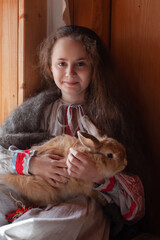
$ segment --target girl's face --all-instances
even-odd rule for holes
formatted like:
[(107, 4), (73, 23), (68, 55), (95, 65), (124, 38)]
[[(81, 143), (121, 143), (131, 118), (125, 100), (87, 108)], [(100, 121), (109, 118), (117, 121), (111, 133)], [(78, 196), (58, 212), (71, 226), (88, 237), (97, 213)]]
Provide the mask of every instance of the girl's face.
[(67, 102), (76, 104), (80, 104), (84, 103), (84, 98), (87, 87), (88, 87), (91, 80), (92, 70), (91, 65), (89, 61), (88, 56), (83, 46), (80, 42), (76, 41), (69, 37), (63, 37), (63, 38), (58, 39), (53, 48), (52, 57), (52, 64), (51, 69), (55, 83), (57, 86), (61, 91), (62, 95), (62, 99)]

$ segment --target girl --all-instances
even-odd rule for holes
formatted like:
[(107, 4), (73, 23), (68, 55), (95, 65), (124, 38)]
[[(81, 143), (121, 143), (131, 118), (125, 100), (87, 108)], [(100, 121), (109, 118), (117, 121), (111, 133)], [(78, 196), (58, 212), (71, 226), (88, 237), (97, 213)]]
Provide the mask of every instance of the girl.
[[(41, 69), (45, 78), (51, 85), (50, 90), (44, 92), (28, 100), (14, 111), (12, 114), (3, 124), (0, 131), (1, 135), (0, 144), (4, 147), (1, 147), (1, 154), (0, 169), (2, 174), (10, 172), (18, 174), (31, 174), (38, 175), (45, 179), (48, 183), (55, 187), (57, 182), (65, 183), (70, 176), (91, 181), (95, 184), (95, 189), (100, 192), (102, 197), (106, 199), (108, 203), (114, 202), (119, 207), (121, 214), (126, 221), (131, 222), (136, 222), (144, 216), (144, 199), (143, 188), (140, 179), (135, 175), (131, 175), (124, 173), (119, 174), (111, 179), (105, 179), (103, 175), (99, 174), (96, 169), (94, 162), (84, 154), (71, 149), (67, 161), (67, 165), (61, 161), (61, 156), (51, 155), (44, 155), (40, 157), (36, 157), (35, 152), (30, 150), (24, 151), (19, 150), (12, 146), (8, 150), (4, 150), (12, 144), (19, 148), (24, 149), (30, 148), (34, 144), (64, 133), (77, 137), (77, 130), (85, 131), (98, 137), (105, 134), (118, 140), (125, 145), (130, 156), (130, 148), (128, 143), (131, 139), (123, 114), (114, 97), (113, 90), (113, 84), (110, 73), (110, 68), (109, 59), (105, 51), (102, 43), (99, 37), (90, 29), (78, 26), (64, 26), (57, 30), (56, 34), (45, 40), (41, 46), (40, 57), (40, 63)], [(88, 199), (82, 196), (79, 196), (66, 202), (54, 207), (50, 206), (44, 209), (38, 208), (34, 208), (30, 210), (17, 219), (12, 225), (12, 232), (9, 226), (1, 227), (2, 236), (7, 236), (7, 230), (14, 236), (19, 236), (19, 229), (23, 227), (22, 238), (31, 239), (38, 235), (38, 239), (65, 239), (88, 239), (104, 239), (104, 233), (107, 240), (109, 237), (109, 224), (105, 217), (101, 207), (92, 199)], [(26, 201), (13, 189), (1, 182), (2, 193), (1, 196), (1, 210), (8, 202), (8, 209), (1, 211), (1, 225), (7, 224), (6, 215), (17, 208), (14, 205), (16, 199), (20, 200), (26, 205)], [(27, 228), (32, 226), (33, 231), (28, 233)], [(33, 223), (37, 228), (33, 228)]]

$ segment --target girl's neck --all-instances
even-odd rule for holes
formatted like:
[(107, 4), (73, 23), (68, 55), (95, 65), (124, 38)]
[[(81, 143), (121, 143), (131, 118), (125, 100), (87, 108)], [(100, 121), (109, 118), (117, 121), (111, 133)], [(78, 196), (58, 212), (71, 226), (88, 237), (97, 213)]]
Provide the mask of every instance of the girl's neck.
[(63, 101), (68, 103), (71, 104), (79, 105), (83, 105), (85, 101), (83, 97), (82, 99), (76, 96), (75, 97), (71, 96), (66, 97), (62, 95), (62, 99)]

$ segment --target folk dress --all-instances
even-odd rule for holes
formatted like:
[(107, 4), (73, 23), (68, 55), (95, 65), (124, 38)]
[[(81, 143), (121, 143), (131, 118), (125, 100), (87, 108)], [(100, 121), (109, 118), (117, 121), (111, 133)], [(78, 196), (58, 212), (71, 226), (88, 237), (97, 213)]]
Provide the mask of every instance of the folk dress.
[[(57, 240), (64, 239), (68, 240), (81, 239), (94, 240), (109, 239), (110, 221), (99, 204), (93, 199), (82, 196), (78, 196), (56, 206), (49, 205), (45, 208), (33, 207), (20, 216), (15, 219), (13, 223), (9, 224), (6, 218), (7, 215), (17, 210), (17, 201), (25, 207), (26, 201), (15, 189), (1, 181), (0, 186), (1, 195), (0, 193), (0, 239), (33, 239), (37, 239)], [(69, 104), (57, 98), (55, 101), (46, 101), (46, 103), (40, 111), (42, 111), (39, 123), (39, 128), (41, 133), (46, 132), (48, 135), (53, 137), (65, 133), (76, 137), (78, 130), (84, 131), (99, 137), (99, 132), (84, 113), (85, 106)], [(131, 222), (136, 222), (144, 216), (144, 198), (143, 187), (139, 177), (129, 174), (121, 173), (110, 179), (106, 179), (104, 184), (95, 186), (95, 188), (109, 204), (113, 202), (120, 208), (121, 214), (126, 221)], [(17, 149), (15, 146), (10, 146), (9, 149), (4, 148), (4, 137), (2, 140), (2, 145), (0, 148), (0, 174), (12, 173), (29, 175), (29, 162), (34, 153), (33, 151), (25, 151)], [(23, 104), (24, 108), (28, 109), (28, 106), (33, 107), (38, 97), (33, 99), (27, 101), (29, 102)], [(17, 163), (19, 158), (22, 159), (20, 168)], [(45, 96), (41, 94), (41, 102), (44, 102), (43, 97)], [(2, 126), (2, 130), (5, 129), (4, 134), (7, 128)], [(9, 118), (8, 122), (12, 122)], [(18, 112), (22, 111), (20, 108)]]

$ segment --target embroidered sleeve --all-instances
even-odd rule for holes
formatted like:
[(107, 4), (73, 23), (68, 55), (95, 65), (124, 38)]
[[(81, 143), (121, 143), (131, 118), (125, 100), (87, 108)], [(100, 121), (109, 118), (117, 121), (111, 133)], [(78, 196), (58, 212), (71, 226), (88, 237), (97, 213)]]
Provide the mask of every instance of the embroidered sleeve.
[(138, 176), (130, 175), (120, 173), (115, 176), (117, 177), (113, 177), (109, 179), (104, 183), (106, 184), (101, 185), (97, 188), (96, 189), (101, 192), (106, 200), (108, 200), (108, 195), (120, 208), (121, 213), (124, 219), (131, 222), (135, 222), (141, 219), (144, 215), (145, 211), (144, 192), (142, 184)]
[(13, 173), (12, 169), (12, 165), (13, 153), (4, 148), (0, 145), (0, 175), (8, 174), (9, 173)]
[(30, 175), (29, 172), (29, 165), (32, 155), (33, 157), (36, 153), (36, 150), (20, 150), (16, 148), (16, 147), (12, 145), (12, 146), (9, 147), (9, 151), (13, 153), (12, 164), (12, 169), (13, 173), (23, 175)]

